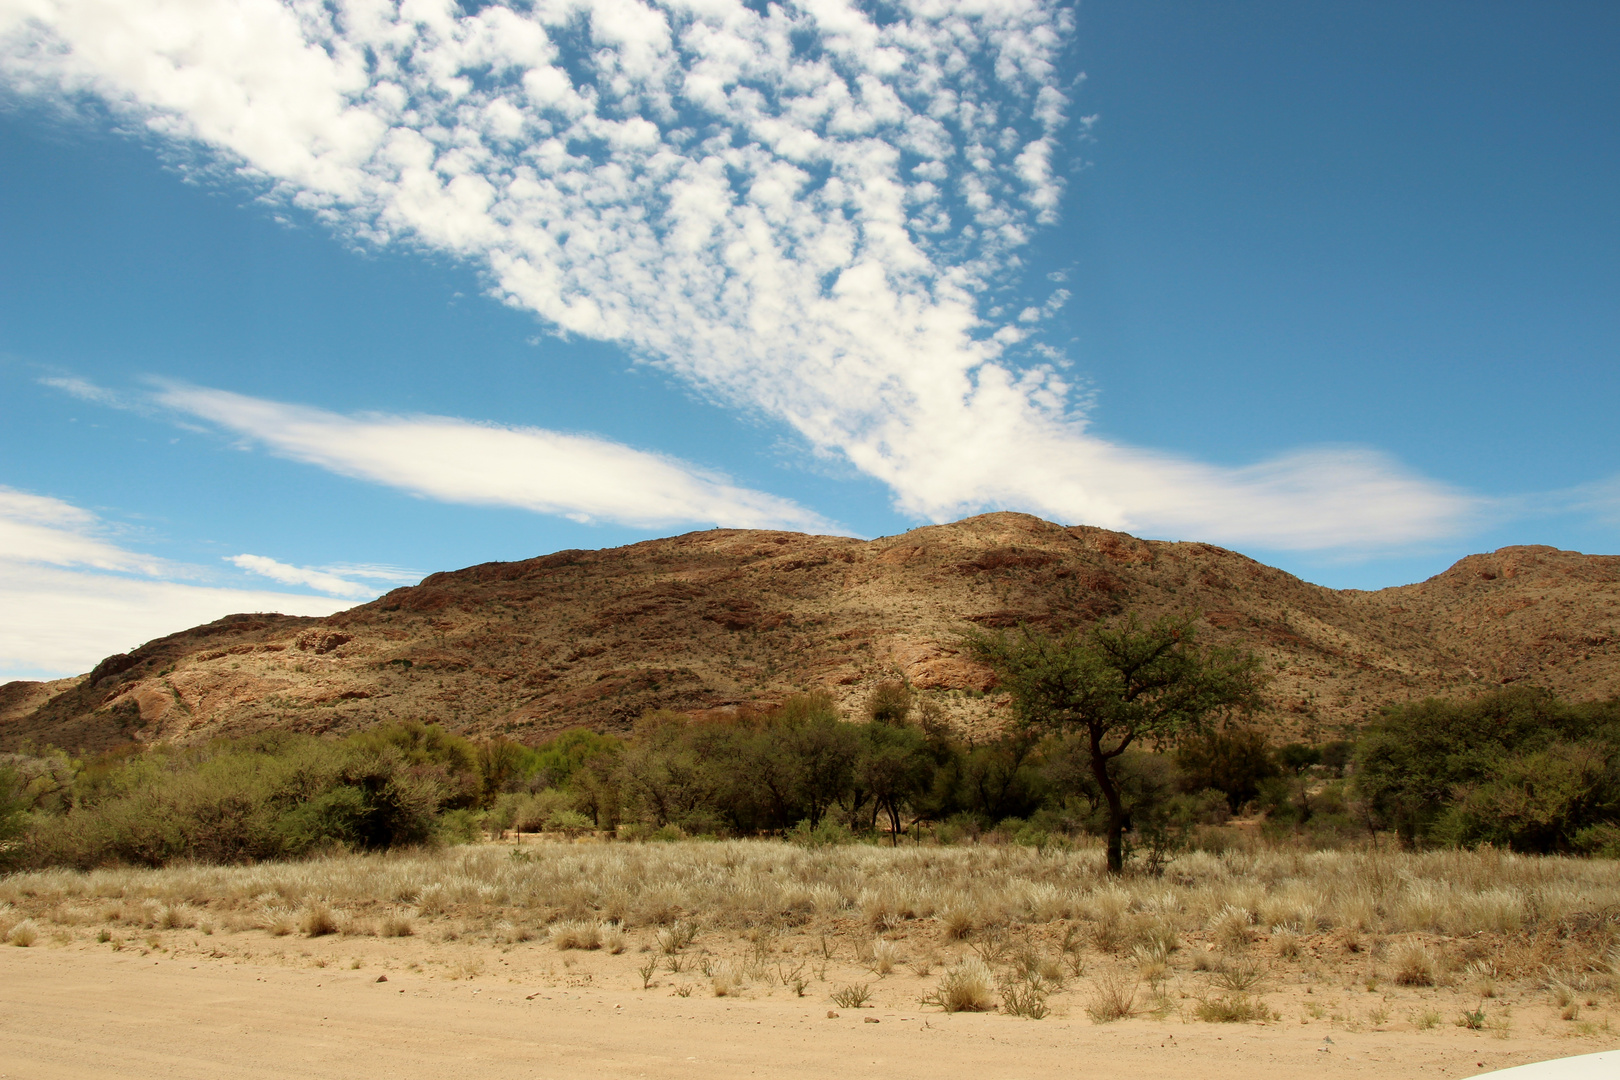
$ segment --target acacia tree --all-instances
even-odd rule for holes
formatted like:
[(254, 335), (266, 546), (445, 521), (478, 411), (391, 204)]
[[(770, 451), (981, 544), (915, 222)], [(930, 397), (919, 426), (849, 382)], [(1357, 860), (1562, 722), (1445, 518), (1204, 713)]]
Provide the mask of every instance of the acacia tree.
[(1091, 772), (1107, 808), (1107, 868), (1112, 875), (1123, 872), (1123, 833), (1129, 816), (1113, 763), (1137, 742), (1166, 743), (1185, 733), (1206, 730), (1211, 717), (1221, 711), (1249, 706), (1259, 687), (1258, 664), (1252, 656), (1197, 647), (1191, 617), (1163, 617), (1145, 626), (1133, 614), (1113, 624), (1054, 635), (1025, 626), (1011, 635), (971, 634), (966, 641), (972, 654), (998, 671), (1002, 690), (1012, 695), (1016, 720), (1024, 726), (1077, 731), (1085, 741)]

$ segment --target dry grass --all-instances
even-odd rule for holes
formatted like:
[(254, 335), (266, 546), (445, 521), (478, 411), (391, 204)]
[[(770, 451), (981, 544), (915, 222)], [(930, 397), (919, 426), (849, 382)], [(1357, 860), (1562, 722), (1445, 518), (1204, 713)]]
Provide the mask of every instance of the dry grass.
[[(1490, 1021), (1507, 1025), (1503, 1002), (1533, 999), (1568, 1028), (1600, 1022), (1620, 989), (1620, 950), (1611, 955), (1620, 869), (1615, 861), (1525, 857), (1499, 852), (1237, 850), (1179, 855), (1158, 876), (1107, 877), (1097, 849), (1035, 851), (1015, 846), (803, 847), (768, 840), (713, 843), (536, 843), (329, 857), (293, 864), (37, 872), (0, 877), (0, 940), (25, 946), (70, 931), (105, 948), (174, 947), (176, 937), (215, 945), (209, 934), (417, 936), (417, 951), (460, 942), (433, 962), (455, 977), (474, 977), (454, 956), (488, 945), (493, 965), (531, 936), (544, 937), (568, 968), (579, 950), (643, 952), (635, 985), (652, 987), (660, 970), (701, 972), (662, 982), (673, 993), (696, 984), (718, 995), (827, 992), (860, 979), (882, 1000), (926, 998), (942, 1008), (1036, 1015), (1047, 1008), (1084, 1010), (1100, 1023), (1143, 1012), (1258, 1017), (1261, 977), (1273, 995), (1382, 978), (1415, 1000), (1393, 999), (1393, 1015), (1480, 1013), (1475, 1004), (1490, 999)], [(327, 943), (283, 941), (272, 949), (332, 951)]]
[(575, 949), (584, 950), (595, 950), (601, 948), (603, 943), (603, 929), (601, 924), (590, 920), (571, 920), (558, 923), (551, 928), (549, 939), (554, 948), (560, 951)]
[(1232, 1023), (1267, 1021), (1279, 1018), (1261, 1001), (1240, 992), (1229, 995), (1207, 999), (1198, 1003), (1194, 1012), (1200, 1020), (1207, 1022)]
[(935, 990), (923, 997), (923, 1003), (936, 1005), (950, 1013), (988, 1011), (995, 1008), (995, 981), (992, 969), (981, 959), (970, 955), (945, 972)]
[(1096, 1023), (1105, 1023), (1130, 1017), (1137, 1011), (1137, 994), (1140, 984), (1135, 976), (1119, 969), (1110, 969), (1098, 975), (1093, 982), (1093, 993), (1084, 1006), (1086, 1013)]
[(1394, 973), (1394, 981), (1404, 986), (1434, 986), (1438, 980), (1441, 970), (1440, 959), (1433, 949), (1418, 941), (1409, 939), (1401, 942), (1391, 951), (1390, 958)]
[(931, 917), (952, 940), (1010, 924), (1081, 923), (1100, 951), (1115, 951), (1145, 940), (1175, 941), (1179, 934), (1203, 932), (1220, 945), (1242, 952), (1263, 923), (1304, 934), (1332, 931), (1379, 934), (1515, 932), (1606, 909), (1620, 890), (1620, 865), (1612, 861), (1529, 857), (1495, 852), (1231, 851), (1218, 855), (1196, 851), (1171, 861), (1162, 878), (1107, 879), (1096, 849), (1038, 852), (1020, 847), (843, 847), (810, 849), (777, 842), (733, 841), (701, 844), (543, 844), (514, 849), (493, 845), (234, 867), (180, 866), (163, 869), (48, 870), (0, 878), (0, 900), (37, 919), (119, 906), (121, 922), (193, 926), (202, 913), (299, 911), (317, 904), (378, 917), (412, 906), (420, 919), (528, 911), (546, 920), (664, 927), (676, 952), (690, 943), (696, 912), (707, 926), (744, 928), (770, 923), (846, 917), (911, 924)]
[(301, 929), (305, 935), (312, 938), (337, 933), (340, 927), (337, 917), (326, 903), (318, 901), (306, 907), (301, 920)]

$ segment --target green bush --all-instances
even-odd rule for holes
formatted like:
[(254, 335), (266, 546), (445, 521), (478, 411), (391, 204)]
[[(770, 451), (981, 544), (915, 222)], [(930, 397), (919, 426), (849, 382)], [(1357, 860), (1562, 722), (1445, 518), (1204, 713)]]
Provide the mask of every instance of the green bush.
[(1465, 845), (1488, 842), (1527, 851), (1571, 851), (1596, 828), (1620, 820), (1620, 700), (1571, 706), (1542, 689), (1510, 689), (1466, 702), (1427, 700), (1387, 709), (1362, 739), (1357, 751), (1356, 787), (1381, 824), (1409, 841)]
[(304, 855), (326, 847), (384, 848), (433, 840), (443, 793), (435, 769), (409, 765), (400, 749), (374, 739), (351, 740), (337, 745), (310, 737), (226, 743), (198, 751), (155, 752), (97, 772), (65, 813), (33, 813), (16, 847), (16, 861), (32, 866), (65, 865), (84, 868), (107, 864), (160, 865), (180, 858), (215, 863), (234, 863)]

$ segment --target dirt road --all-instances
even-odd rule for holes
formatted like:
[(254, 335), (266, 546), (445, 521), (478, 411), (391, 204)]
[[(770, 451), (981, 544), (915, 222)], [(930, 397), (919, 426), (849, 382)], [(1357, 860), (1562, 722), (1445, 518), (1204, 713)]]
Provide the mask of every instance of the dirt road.
[(1312, 1077), (1461, 1077), (1528, 1061), (1599, 1049), (1555, 1037), (1494, 1040), (1483, 1033), (1446, 1029), (1427, 1032), (1331, 1031), (1316, 1025), (1221, 1025), (1140, 1019), (1099, 1026), (1079, 1015), (1035, 1022), (1004, 1016), (887, 1008), (827, 1011), (826, 1003), (791, 997), (736, 999), (624, 988), (532, 985), (520, 978), (451, 981), (397, 971), (378, 983), (374, 971), (312, 969), (66, 948), (0, 949), (0, 1076), (7, 1078), (161, 1077), (169, 1080), (280, 1077), (317, 1078), (639, 1078), (673, 1080), (782, 1076), (860, 1080), (980, 1080), (1107, 1074), (1120, 1077), (1188, 1076), (1218, 1080)]

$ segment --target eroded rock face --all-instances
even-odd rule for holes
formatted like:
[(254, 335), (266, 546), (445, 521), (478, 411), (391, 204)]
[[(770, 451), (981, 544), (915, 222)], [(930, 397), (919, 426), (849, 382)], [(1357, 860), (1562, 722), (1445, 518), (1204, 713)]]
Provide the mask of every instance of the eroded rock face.
[(1620, 693), (1620, 559), (1534, 547), (1470, 556), (1428, 582), (1373, 592), (1325, 590), (1231, 551), (1204, 544), (1152, 542), (1091, 527), (1066, 528), (1025, 515), (1001, 512), (870, 541), (766, 531), (712, 530), (601, 551), (574, 551), (439, 574), (327, 620), (244, 614), (154, 641), (74, 681), (0, 686), (0, 749), (24, 742), (97, 750), (133, 739), (195, 741), (270, 728), (340, 732), (388, 719), (426, 718), (472, 734), (536, 738), (573, 726), (623, 731), (651, 707), (706, 712), (779, 701), (798, 690), (825, 689), (854, 715), (876, 682), (901, 677), (934, 694), (956, 722), (969, 729), (1000, 723), (991, 673), (964, 654), (962, 633), (1030, 625), (1059, 630), (1122, 614), (1201, 611), (1206, 641), (1254, 650), (1271, 676), (1264, 720), (1286, 736), (1329, 737), (1389, 702), (1530, 681), (1577, 699)]

